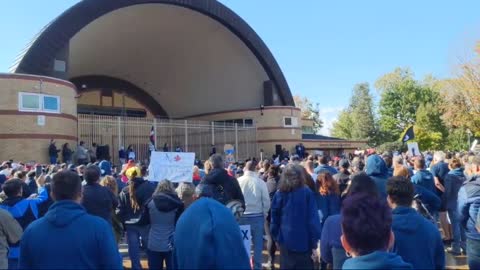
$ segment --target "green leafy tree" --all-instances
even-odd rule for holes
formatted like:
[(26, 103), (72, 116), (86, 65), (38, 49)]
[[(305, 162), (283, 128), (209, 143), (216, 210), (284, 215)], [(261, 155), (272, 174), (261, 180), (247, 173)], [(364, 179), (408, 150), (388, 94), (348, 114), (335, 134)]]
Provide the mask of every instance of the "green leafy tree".
[(344, 109), (339, 113), (338, 120), (334, 122), (332, 128), (331, 132), (332, 136), (345, 139), (352, 139), (352, 132), (351, 134), (352, 129), (353, 121), (351, 113), (348, 109)]
[(417, 141), (419, 145), (420, 150), (443, 150), (445, 141), (448, 134), (447, 129), (442, 119), (442, 114), (438, 106), (434, 105), (430, 103), (426, 103), (420, 105), (417, 110), (416, 115), (416, 121), (414, 130), (415, 132), (415, 141)]
[(305, 97), (301, 97), (301, 96), (296, 95), (293, 97), (295, 102), (296, 107), (300, 108), (301, 110), (301, 115), (302, 119), (308, 119), (313, 121), (313, 127), (314, 133), (318, 133), (323, 126), (323, 122), (320, 117), (319, 103), (312, 103), (312, 101)]
[(447, 138), (445, 148), (446, 150), (455, 151), (463, 151), (467, 149), (468, 149), (469, 145), (468, 144), (468, 136), (466, 130), (458, 128), (456, 129), (451, 129)]
[(391, 73), (384, 75), (376, 82), (375, 86), (380, 92), (381, 98), (379, 104), (379, 121), (380, 131), (382, 132), (384, 141), (395, 141), (399, 139), (401, 134), (408, 126), (413, 125), (416, 121), (416, 114), (419, 106), (426, 103), (430, 103), (436, 105), (438, 101), (439, 95), (437, 91), (433, 89), (431, 79), (425, 83), (421, 83), (415, 80), (410, 69), (403, 69), (397, 68)]

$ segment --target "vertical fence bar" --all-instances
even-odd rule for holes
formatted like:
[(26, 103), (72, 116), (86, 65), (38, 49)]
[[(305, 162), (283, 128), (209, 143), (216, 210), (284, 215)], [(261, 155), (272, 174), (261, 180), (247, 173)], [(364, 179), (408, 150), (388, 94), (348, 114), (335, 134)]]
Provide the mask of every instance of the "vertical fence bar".
[(235, 123), (235, 159), (238, 163), (238, 155), (239, 157), (238, 150), (239, 152), (238, 143), (238, 125), (239, 124)]
[(154, 147), (156, 151), (157, 148), (157, 119), (155, 118), (153, 119), (154, 133)]
[(122, 142), (121, 129), (121, 117), (117, 117), (117, 122), (118, 134), (117, 138), (118, 136), (118, 148), (119, 150), (122, 146)]
[(188, 124), (187, 120), (184, 120), (185, 132), (185, 152), (188, 152)]
[(215, 145), (215, 124), (212, 120), (211, 125), (212, 141), (212, 145)]

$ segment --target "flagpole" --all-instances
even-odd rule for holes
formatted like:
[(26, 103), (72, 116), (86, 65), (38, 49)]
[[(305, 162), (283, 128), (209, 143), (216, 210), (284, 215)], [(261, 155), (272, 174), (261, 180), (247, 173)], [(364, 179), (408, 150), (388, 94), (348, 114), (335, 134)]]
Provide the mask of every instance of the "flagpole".
[(156, 152), (157, 146), (157, 119), (155, 118), (153, 119), (154, 131), (154, 146)]

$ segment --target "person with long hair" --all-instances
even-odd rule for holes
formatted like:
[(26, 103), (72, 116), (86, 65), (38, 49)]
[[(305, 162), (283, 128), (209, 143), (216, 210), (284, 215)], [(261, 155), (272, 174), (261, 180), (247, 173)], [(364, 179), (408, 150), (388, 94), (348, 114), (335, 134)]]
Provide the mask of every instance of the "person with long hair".
[(318, 176), (317, 180), (319, 188), (318, 187), (318, 192), (316, 195), (316, 200), (320, 218), (322, 225), (328, 217), (332, 215), (338, 214), (340, 211), (340, 207), (341, 203), (340, 198), (340, 193), (339, 186), (330, 173), (326, 171), (322, 171)]
[[(275, 254), (277, 250), (277, 246), (274, 241), (272, 235), (270, 231), (271, 215), (271, 211), (269, 211), (266, 220), (265, 225), (265, 229), (267, 240), (268, 262), (261, 265), (263, 268), (272, 269), (274, 266), (275, 258)], [(279, 166), (271, 165), (267, 173), (267, 188), (269, 193), (270, 201), (272, 201), (275, 194), (278, 188), (278, 183), (280, 178), (279, 175)]]
[(69, 145), (69, 143), (64, 143), (62, 147), (62, 152), (63, 162), (67, 164), (72, 164), (72, 160), (73, 152), (70, 148)]
[[(333, 215), (327, 218), (324, 223), (322, 232), (320, 246), (321, 244), (321, 258), (322, 262), (331, 265), (331, 268), (336, 269), (342, 269), (343, 263), (347, 259), (344, 248), (342, 247), (341, 240), (342, 231), (341, 230), (341, 223), (342, 217), (340, 213), (339, 214)], [(372, 197), (378, 197), (378, 191), (374, 181), (369, 176), (364, 173), (358, 173), (353, 175), (349, 185), (346, 190), (346, 194), (345, 199), (355, 194), (361, 193), (365, 193)]]
[(272, 203), (271, 214), (272, 216), (270, 228), (273, 237), (280, 246), (280, 265), (282, 269), (309, 269), (313, 268), (313, 264), (312, 255), (316, 254), (317, 243), (320, 238), (321, 232), (321, 226), (315, 201), (314, 193), (305, 185), (305, 177), (304, 168), (299, 165), (289, 164), (284, 168), (279, 185), (279, 189), (274, 196)]
[[(124, 229), (123, 225), (115, 213), (115, 209), (112, 209), (112, 225), (115, 236), (116, 242), (119, 243), (121, 239)], [(118, 201), (118, 187), (117, 180), (112, 176), (106, 176), (100, 181), (100, 185), (109, 189), (115, 196)]]
[(140, 246), (142, 245), (140, 239), (142, 240), (144, 246), (148, 245), (148, 226), (139, 224), (138, 222), (144, 209), (144, 205), (151, 197), (155, 189), (155, 186), (143, 178), (140, 167), (132, 167), (125, 172), (126, 177), (129, 179), (128, 186), (123, 189), (119, 196), (120, 200), (118, 216), (125, 226), (129, 257), (132, 263), (132, 269), (142, 269), (140, 262)]
[(159, 182), (151, 199), (146, 202), (144, 211), (139, 222), (141, 224), (143, 223), (150, 224), (147, 249), (148, 261), (150, 270), (162, 269), (165, 262), (167, 270), (173, 269), (172, 259), (173, 243), (173, 237), (176, 223), (184, 208), (184, 205), (175, 192), (173, 185), (170, 181), (164, 180)]

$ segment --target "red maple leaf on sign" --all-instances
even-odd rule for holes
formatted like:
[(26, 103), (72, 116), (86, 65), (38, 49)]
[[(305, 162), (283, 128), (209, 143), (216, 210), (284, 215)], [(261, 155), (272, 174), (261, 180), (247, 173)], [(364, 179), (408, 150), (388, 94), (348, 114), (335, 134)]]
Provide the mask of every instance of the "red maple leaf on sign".
[(175, 156), (174, 160), (177, 162), (181, 160), (181, 158), (178, 154), (177, 156)]

